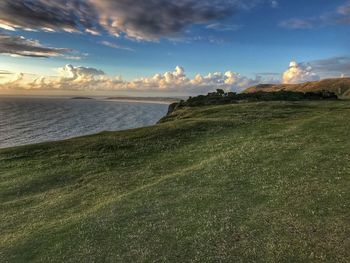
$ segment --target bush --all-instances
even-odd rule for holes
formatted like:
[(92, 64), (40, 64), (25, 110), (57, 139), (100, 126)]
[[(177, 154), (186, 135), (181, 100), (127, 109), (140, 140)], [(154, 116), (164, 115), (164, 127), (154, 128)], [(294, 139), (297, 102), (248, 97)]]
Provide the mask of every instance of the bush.
[(331, 100), (338, 99), (336, 94), (328, 91), (316, 92), (309, 92), (305, 93), (301, 92), (286, 91), (268, 92), (263, 92), (263, 91), (252, 93), (242, 93), (238, 94), (233, 92), (229, 92), (225, 93), (223, 89), (219, 89), (215, 92), (209, 93), (206, 95), (200, 95), (196, 97), (191, 97), (186, 101), (182, 101), (176, 105), (172, 105), (171, 113), (175, 109), (181, 107), (193, 107), (211, 105), (216, 105), (237, 103), (240, 101), (289, 101), (312, 100)]

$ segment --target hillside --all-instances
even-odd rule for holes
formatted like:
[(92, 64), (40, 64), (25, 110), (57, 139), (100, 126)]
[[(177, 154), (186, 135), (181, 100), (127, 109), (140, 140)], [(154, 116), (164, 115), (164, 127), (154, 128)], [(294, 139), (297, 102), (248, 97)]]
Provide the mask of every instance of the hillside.
[(319, 81), (313, 82), (309, 82), (301, 84), (282, 84), (278, 85), (270, 84), (257, 85), (247, 89), (244, 93), (250, 93), (259, 91), (272, 92), (284, 90), (286, 91), (309, 92), (317, 92), (325, 90), (332, 92), (343, 98), (350, 98), (350, 78), (338, 78), (334, 79), (327, 79)]
[(348, 262), (350, 242), (350, 101), (304, 101), (300, 102), (262, 102), (178, 109), (156, 126), (118, 132), (110, 132), (64, 141), (0, 150), (0, 236), (0, 262)]

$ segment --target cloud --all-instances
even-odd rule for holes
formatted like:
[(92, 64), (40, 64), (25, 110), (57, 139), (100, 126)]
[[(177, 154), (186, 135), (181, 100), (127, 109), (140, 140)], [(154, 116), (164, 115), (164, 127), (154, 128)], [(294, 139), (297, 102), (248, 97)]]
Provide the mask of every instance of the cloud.
[(250, 79), (232, 71), (211, 73), (204, 75), (198, 74), (192, 79), (187, 76), (183, 67), (177, 66), (174, 71), (170, 71), (160, 74), (156, 74), (150, 77), (139, 78), (134, 80), (128, 81), (119, 76), (111, 77), (105, 75), (103, 71), (94, 68), (78, 67), (71, 65), (66, 65), (58, 70), (60, 76), (53, 79), (42, 77), (37, 78), (31, 81), (23, 82), (23, 76), (6, 83), (0, 84), (0, 89), (20, 89), (43, 90), (73, 90), (92, 91), (96, 90), (107, 91), (162, 91), (186, 94), (199, 94), (208, 92), (220, 88), (227, 90), (240, 91), (250, 86), (260, 83), (262, 80), (259, 76), (255, 79)]
[(102, 70), (94, 69), (96, 68), (82, 67), (75, 67), (72, 65), (69, 64), (63, 67), (58, 70), (60, 74), (63, 78), (72, 79), (77, 80), (75, 79), (84, 78), (92, 78), (96, 76), (106, 75), (105, 74)]
[(337, 9), (327, 13), (321, 14), (323, 15), (307, 18), (294, 18), (283, 21), (279, 25), (286, 28), (295, 29), (309, 29), (317, 27), (332, 26), (341, 24), (350, 25), (350, 1), (347, 1), (346, 3), (338, 7)]
[[(233, 71), (221, 72), (214, 72), (206, 75), (198, 74), (191, 78), (186, 73), (183, 67), (177, 66), (174, 70), (156, 74), (152, 76), (139, 78), (132, 80), (125, 80), (120, 76), (107, 76), (104, 71), (97, 69), (88, 67), (76, 66), (69, 64), (57, 70), (59, 76), (55, 77), (40, 77), (27, 79), (28, 74), (18, 74), (11, 80), (4, 83), (0, 84), (0, 90), (21, 90), (25, 89), (32, 90), (63, 90), (86, 91), (111, 91), (168, 92), (182, 94), (201, 94), (212, 91), (219, 88), (229, 91), (234, 91), (239, 92), (249, 87), (263, 83), (272, 83), (277, 84), (282, 82), (286, 84), (292, 84), (319, 80), (321, 76), (329, 76), (333, 74), (337, 77), (349, 75), (350, 58), (346, 57), (337, 57), (327, 59), (301, 63), (292, 61), (288, 69), (283, 75), (281, 81), (280, 74), (273, 72), (267, 72), (257, 73), (255, 78), (250, 78)], [(11, 72), (1, 70), (0, 74), (11, 74)]]
[(281, 22), (280, 25), (282, 27), (293, 29), (310, 29), (314, 27), (314, 21), (310, 19), (302, 19), (294, 18), (292, 19), (291, 19)]
[(13, 30), (18, 28), (28, 30), (39, 30), (51, 32), (56, 31), (76, 32), (88, 29), (94, 32), (95, 26), (94, 22), (91, 18), (97, 16), (92, 6), (88, 2), (90, 1), (70, 0), (62, 0), (58, 1), (54, 0), (28, 0), (24, 1), (18, 0), (2, 0), (0, 3), (0, 24), (5, 29), (5, 27), (12, 28)]
[(237, 31), (241, 29), (243, 27), (239, 25), (230, 25), (219, 23), (214, 23), (206, 26), (207, 30), (208, 29), (219, 31)]
[(334, 57), (326, 59), (312, 61), (308, 63), (312, 66), (312, 67), (314, 71), (323, 76), (328, 77), (338, 77), (344, 75), (350, 75), (350, 57), (348, 56), (340, 56), (338, 57)]
[(63, 48), (55, 48), (43, 46), (39, 41), (27, 39), (21, 36), (11, 36), (6, 34), (0, 33), (0, 54), (6, 54), (18, 56), (41, 57), (53, 57), (62, 55), (71, 51), (71, 50)]
[(126, 51), (134, 52), (135, 50), (131, 48), (123, 46), (107, 41), (101, 41), (100, 44), (101, 44), (108, 47), (115, 49), (128, 50)]
[(276, 0), (271, 0), (270, 3), (272, 8), (278, 8), (279, 6), (279, 2)]
[(23, 82), (24, 78), (24, 74), (22, 73), (17, 73), (19, 74), (15, 74), (15, 77), (8, 81), (0, 84), (0, 90), (15, 90), (22, 89), (26, 87), (27, 87), (27, 83)]
[(298, 64), (297, 62), (294, 61), (290, 62), (289, 69), (283, 73), (283, 83), (286, 84), (295, 84), (312, 81), (316, 81), (320, 79), (320, 76), (314, 72), (311, 66), (307, 65)]
[(82, 60), (87, 56), (65, 56), (64, 58), (68, 60), (74, 60), (77, 61)]
[(234, 1), (220, 0), (186, 0), (174, 1), (170, 0), (158, 1), (154, 1), (134, 0), (132, 6), (129, 0), (107, 1), (91, 0), (100, 15), (100, 23), (110, 34), (118, 36), (123, 33), (132, 38), (142, 40), (156, 40), (165, 37), (175, 37), (188, 26), (193, 24), (204, 23), (214, 20), (224, 18), (231, 15), (235, 6)]
[(203, 93), (220, 88), (228, 90), (239, 91), (244, 89), (249, 86), (256, 84), (258, 80), (250, 79), (232, 71), (228, 71), (224, 73), (220, 72), (210, 73), (206, 75), (197, 74), (193, 79), (187, 77), (183, 68), (179, 66), (177, 66), (174, 71), (165, 72), (164, 74), (157, 74), (152, 77), (138, 79), (127, 83), (127, 87), (133, 89), (150, 90), (177, 91), (189, 93)]
[(350, 14), (350, 1), (348, 1), (343, 5), (338, 7), (337, 12), (340, 14), (345, 16), (349, 16)]
[(9, 75), (15, 74), (11, 72), (6, 70), (0, 70), (0, 79), (8, 78), (6, 77)]
[(12, 72), (5, 70), (0, 70), (0, 75), (9, 75), (14, 74)]
[(106, 32), (115, 36), (125, 35), (129, 38), (152, 41), (164, 38), (174, 38), (179, 36), (188, 27), (195, 24), (208, 24), (213, 22), (230, 16), (238, 9), (248, 9), (262, 3), (268, 3), (274, 8), (277, 2), (272, 0), (252, 0), (248, 2), (243, 0), (179, 0), (175, 1), (171, 0), (134, 0), (131, 4), (130, 0), (37, 0), (28, 0), (24, 1), (14, 0), (2, 0), (0, 3), (0, 28), (13, 31), (17, 29), (46, 31), (51, 32), (63, 31), (68, 32), (85, 32), (96, 35)]
[(350, 56), (340, 56), (338, 57), (334, 57), (323, 59), (306, 62), (299, 63), (291, 62), (288, 70), (284, 73), (283, 78), (284, 83), (296, 83), (317, 80), (321, 78), (332, 78), (337, 77), (346, 76), (350, 75)]

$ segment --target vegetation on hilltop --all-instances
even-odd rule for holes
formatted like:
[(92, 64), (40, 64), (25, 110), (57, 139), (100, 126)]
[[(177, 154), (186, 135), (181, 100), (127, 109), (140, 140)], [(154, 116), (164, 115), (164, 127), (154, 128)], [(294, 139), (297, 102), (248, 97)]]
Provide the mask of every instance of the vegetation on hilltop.
[(254, 86), (246, 90), (245, 93), (253, 93), (261, 91), (268, 92), (284, 91), (305, 92), (319, 92), (325, 90), (334, 93), (341, 98), (350, 98), (350, 78), (337, 78), (333, 79), (326, 79), (319, 81), (310, 82), (299, 84), (266, 84)]
[(348, 262), (350, 242), (350, 177), (350, 101), (315, 101), (285, 102), (262, 102), (188, 108), (181, 108), (174, 112), (161, 125), (119, 132), (110, 132), (64, 141), (0, 150), (0, 262)]
[(226, 92), (221, 89), (217, 89), (217, 91), (209, 93), (206, 95), (201, 95), (194, 97), (190, 97), (187, 101), (182, 100), (179, 102), (174, 102), (169, 106), (168, 115), (178, 109), (185, 107), (193, 107), (213, 105), (220, 105), (237, 103), (242, 101), (246, 102), (267, 101), (292, 101), (315, 100), (338, 100), (337, 94), (324, 90), (317, 92), (302, 92), (286, 91), (282, 90), (273, 92), (274, 91), (268, 92), (260, 91), (248, 93), (244, 93)]

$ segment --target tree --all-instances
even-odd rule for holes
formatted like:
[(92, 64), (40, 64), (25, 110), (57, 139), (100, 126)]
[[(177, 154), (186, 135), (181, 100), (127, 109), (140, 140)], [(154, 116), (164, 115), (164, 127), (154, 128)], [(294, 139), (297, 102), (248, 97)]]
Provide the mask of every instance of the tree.
[(225, 93), (226, 92), (222, 89), (217, 89), (216, 92), (217, 90), (217, 94), (223, 96)]

